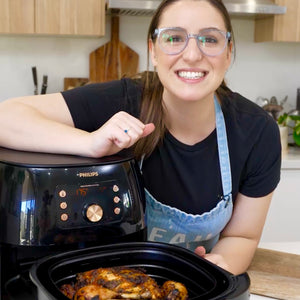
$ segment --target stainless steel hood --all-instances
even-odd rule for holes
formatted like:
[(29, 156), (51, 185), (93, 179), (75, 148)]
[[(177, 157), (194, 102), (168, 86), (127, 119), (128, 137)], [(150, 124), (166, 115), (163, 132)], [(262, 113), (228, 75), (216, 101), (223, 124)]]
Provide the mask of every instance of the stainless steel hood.
[[(277, 5), (271, 0), (222, 0), (231, 15), (236, 16), (248, 16), (252, 17), (268, 15), (282, 14), (286, 13), (286, 7)], [(121, 15), (151, 16), (162, 0), (106, 0), (106, 7), (108, 12), (115, 10)]]

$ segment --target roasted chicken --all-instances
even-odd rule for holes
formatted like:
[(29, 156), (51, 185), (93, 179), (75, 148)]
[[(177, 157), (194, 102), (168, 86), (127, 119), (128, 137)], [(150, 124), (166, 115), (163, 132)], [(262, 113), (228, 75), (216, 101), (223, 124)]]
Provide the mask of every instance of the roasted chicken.
[(74, 284), (63, 284), (60, 289), (62, 293), (70, 299), (75, 300), (110, 300), (114, 299), (149, 300), (185, 300), (189, 296), (186, 288), (182, 283), (171, 281), (166, 281), (161, 288), (159, 286), (155, 280), (140, 270), (132, 268), (118, 267), (113, 268), (100, 268), (77, 274), (76, 281)]
[(162, 289), (162, 298), (166, 300), (183, 300), (187, 299), (188, 292), (186, 288), (182, 283), (173, 281), (166, 281), (162, 286), (161, 291)]
[(83, 287), (78, 290), (75, 294), (73, 299), (76, 300), (91, 300), (110, 299), (117, 299), (119, 294), (111, 290), (98, 285), (96, 285), (90, 284)]

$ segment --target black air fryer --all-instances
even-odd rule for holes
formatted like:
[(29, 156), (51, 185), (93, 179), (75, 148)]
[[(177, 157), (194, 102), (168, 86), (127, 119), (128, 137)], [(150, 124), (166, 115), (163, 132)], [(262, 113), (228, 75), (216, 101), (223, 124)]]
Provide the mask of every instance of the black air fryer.
[(28, 269), (40, 258), (72, 250), (86, 248), (98, 245), (113, 244), (117, 242), (144, 241), (146, 237), (146, 229), (144, 221), (144, 196), (139, 169), (134, 159), (126, 157), (109, 157), (101, 159), (94, 159), (70, 156), (22, 152), (0, 148), (0, 278), (1, 300), (12, 299), (36, 299), (34, 287), (28, 276)]
[(21, 152), (0, 148), (0, 250), (1, 300), (69, 300), (58, 290), (62, 284), (74, 281), (77, 273), (101, 267), (124, 266), (143, 269), (160, 284), (167, 280), (179, 281), (186, 285), (190, 300), (223, 300), (227, 299), (248, 300), (250, 282), (247, 273), (236, 277), (188, 250), (172, 245), (145, 241), (146, 237), (146, 227), (144, 221), (144, 191), (138, 166), (135, 160), (127, 156), (109, 157), (101, 159), (92, 159), (80, 157)]

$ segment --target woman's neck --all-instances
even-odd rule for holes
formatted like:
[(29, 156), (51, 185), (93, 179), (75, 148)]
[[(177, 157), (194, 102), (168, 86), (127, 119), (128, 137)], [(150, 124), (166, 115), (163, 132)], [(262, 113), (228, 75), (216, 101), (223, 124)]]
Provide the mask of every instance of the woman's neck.
[(169, 131), (175, 138), (183, 143), (190, 145), (193, 145), (203, 140), (210, 135), (215, 128), (215, 113), (213, 97), (208, 97), (198, 101), (177, 101), (173, 99), (170, 102), (170, 99), (163, 100), (165, 108), (166, 124)]

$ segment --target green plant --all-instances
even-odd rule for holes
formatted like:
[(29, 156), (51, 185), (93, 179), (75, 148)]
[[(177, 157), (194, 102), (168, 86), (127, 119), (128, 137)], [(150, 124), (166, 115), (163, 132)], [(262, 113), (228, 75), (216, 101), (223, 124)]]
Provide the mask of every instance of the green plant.
[(282, 126), (285, 126), (292, 129), (293, 138), (296, 144), (296, 145), (300, 146), (300, 116), (292, 115), (288, 115), (287, 113), (283, 113), (285, 114), (280, 115), (277, 120), (277, 123)]

